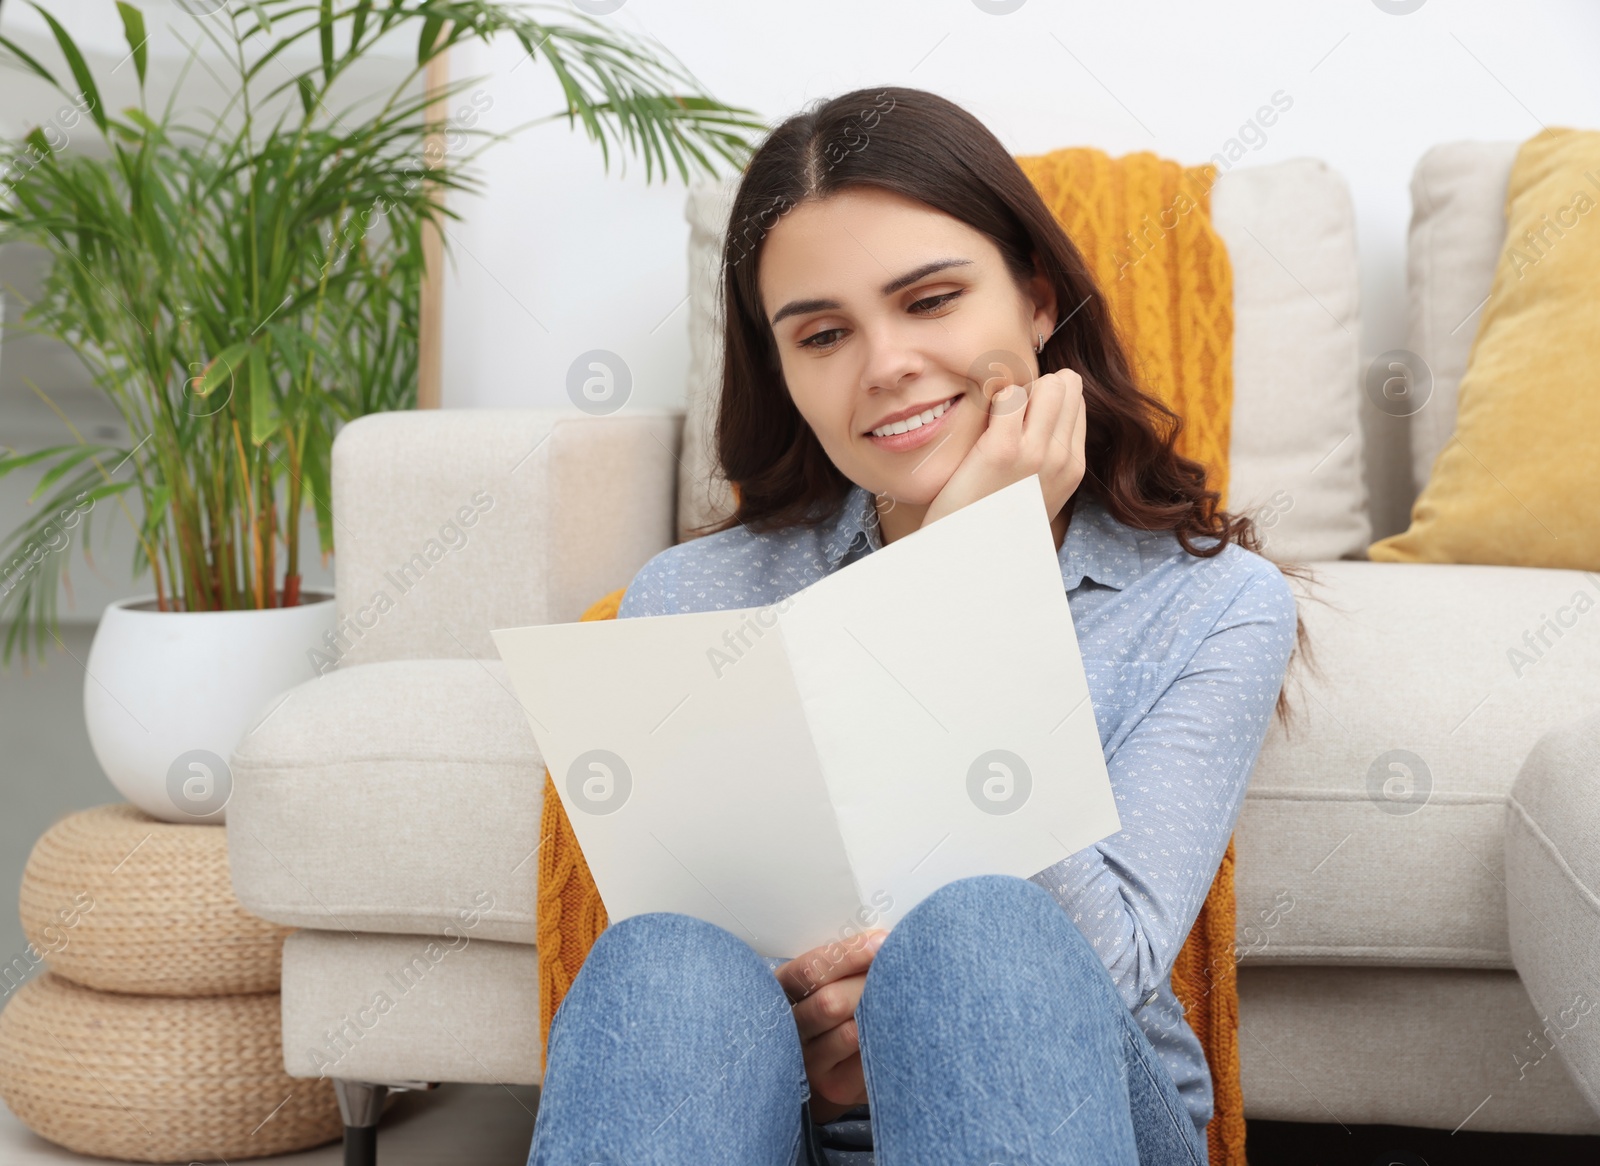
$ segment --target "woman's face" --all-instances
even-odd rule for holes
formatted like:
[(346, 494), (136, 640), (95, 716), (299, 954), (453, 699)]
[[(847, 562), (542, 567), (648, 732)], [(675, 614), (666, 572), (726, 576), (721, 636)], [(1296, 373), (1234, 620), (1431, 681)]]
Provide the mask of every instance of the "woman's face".
[[(850, 480), (880, 495), (879, 511), (890, 539), (918, 527), (923, 513), (987, 426), (989, 409), (982, 382), (1027, 384), (1039, 375), (1035, 347), (1038, 334), (1051, 335), (1056, 315), (1054, 290), (1043, 275), (1032, 280), (1027, 296), (1020, 292), (995, 245), (986, 236), (938, 210), (890, 191), (859, 187), (801, 204), (778, 221), (764, 243), (758, 278), (762, 309), (772, 328), (791, 398), (835, 466)], [(950, 402), (942, 416), (899, 435), (878, 438), (870, 432), (913, 409), (921, 415)]]

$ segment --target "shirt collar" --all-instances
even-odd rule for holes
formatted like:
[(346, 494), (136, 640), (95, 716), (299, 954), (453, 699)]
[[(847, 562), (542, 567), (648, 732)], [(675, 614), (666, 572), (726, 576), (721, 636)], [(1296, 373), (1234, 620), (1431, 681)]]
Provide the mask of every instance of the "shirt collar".
[(1058, 557), (1062, 563), (1064, 587), (1069, 591), (1079, 587), (1085, 577), (1099, 584), (1122, 590), (1137, 580), (1141, 573), (1141, 557), (1138, 531), (1116, 520), (1096, 498), (1081, 494), (1073, 504), (1073, 512), (1066, 537)]
[(881, 536), (872, 492), (859, 485), (853, 484), (839, 509), (821, 528), (824, 554), (830, 570), (836, 566), (858, 539), (865, 538), (874, 550), (882, 548)]
[[(1098, 500), (1083, 494), (1074, 503), (1072, 518), (1059, 556), (1065, 588), (1070, 591), (1080, 586), (1084, 578), (1122, 591), (1139, 577), (1141, 564), (1138, 532), (1115, 519)], [(821, 527), (823, 552), (830, 569), (834, 569), (857, 541), (864, 538), (873, 551), (883, 547), (872, 492), (854, 483), (841, 506)]]

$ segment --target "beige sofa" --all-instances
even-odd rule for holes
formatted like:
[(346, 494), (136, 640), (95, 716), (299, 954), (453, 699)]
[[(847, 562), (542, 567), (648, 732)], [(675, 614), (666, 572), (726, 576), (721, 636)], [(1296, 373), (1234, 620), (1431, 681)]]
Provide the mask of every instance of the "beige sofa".
[[(1426, 405), (1397, 391), (1387, 358), (1371, 380), (1360, 358), (1354, 211), (1339, 175), (1312, 159), (1227, 171), (1213, 189), (1213, 213), (1236, 268), (1236, 377), (1230, 505), (1259, 515), (1273, 556), (1316, 562), (1324, 602), (1303, 603), (1320, 672), (1291, 671), (1294, 728), (1272, 724), (1237, 829), (1242, 1064), (1249, 1117), (1496, 1130), (1600, 1133), (1600, 1021), (1579, 1002), (1600, 1000), (1600, 813), (1586, 793), (1600, 776), (1600, 631), (1589, 625), (1552, 639), (1544, 622), (1580, 593), (1600, 597), (1600, 576), (1561, 570), (1363, 562), (1375, 513), (1402, 513), (1452, 430), (1454, 396), (1504, 233), (1501, 209), (1515, 143), (1453, 143), (1428, 152), (1412, 181), (1409, 347), (1433, 372)], [(705, 445), (717, 349), (713, 264), (731, 187), (723, 182), (690, 193), (692, 373), (685, 411), (483, 410), (374, 415), (345, 427), (333, 448), (340, 633), (325, 674), (272, 704), (232, 757), (236, 788), (226, 818), (235, 891), (249, 910), (300, 929), (285, 943), (282, 1000), (289, 1073), (341, 1080), (350, 1125), (374, 1123), (386, 1084), (539, 1081), (535, 896), (542, 762), (488, 634), (495, 627), (570, 620), (727, 501)], [(1546, 636), (1536, 664), (1514, 669), (1507, 655), (1531, 634)]]

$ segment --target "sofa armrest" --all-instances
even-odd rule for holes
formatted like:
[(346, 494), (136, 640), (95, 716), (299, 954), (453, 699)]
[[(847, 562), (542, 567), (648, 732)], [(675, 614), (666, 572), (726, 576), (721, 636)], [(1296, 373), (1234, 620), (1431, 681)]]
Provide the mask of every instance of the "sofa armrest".
[(246, 911), (284, 925), (350, 934), (368, 932), (442, 936), (468, 931), (471, 938), (530, 945), (536, 941), (537, 860), (544, 766), (525, 712), (514, 695), (502, 661), (453, 659), (391, 661), (341, 668), (291, 689), (240, 742), (229, 759), (234, 784), (226, 815), (231, 882)]
[(1507, 796), (1531, 750), (1547, 731), (1600, 708), (1600, 640), (1589, 626), (1600, 575), (1560, 569), (1437, 563), (1342, 561), (1315, 562), (1316, 587), (1294, 585), (1312, 652), (1291, 662), (1286, 686), (1293, 720), (1269, 725), (1237, 826), (1235, 880), (1240, 949), (1246, 963), (1373, 964), (1511, 969), (1514, 965), (1507, 929), (1503, 858)]
[(593, 418), (565, 408), (391, 411), (357, 418), (338, 433), (331, 452), (336, 548), (337, 631), (319, 669), (405, 658), (495, 658), (491, 628), (575, 621), (594, 600), (626, 584), (648, 559), (675, 542), (675, 494), (682, 411), (644, 410)]
[(1520, 1056), (1534, 1062), (1553, 1047), (1590, 1105), (1600, 1114), (1600, 800), (1595, 797), (1600, 781), (1600, 713), (1552, 729), (1540, 739), (1521, 768), (1508, 799), (1505, 840), (1507, 911), (1513, 961), (1543, 1023)]

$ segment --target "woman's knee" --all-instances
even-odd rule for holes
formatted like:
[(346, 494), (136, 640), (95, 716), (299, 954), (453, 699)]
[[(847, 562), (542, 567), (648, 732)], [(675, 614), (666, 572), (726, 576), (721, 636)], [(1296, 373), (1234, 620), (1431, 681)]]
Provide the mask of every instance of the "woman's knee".
[(606, 980), (610, 991), (627, 987), (654, 995), (673, 994), (693, 985), (695, 997), (711, 993), (736, 994), (754, 992), (763, 997), (783, 992), (759, 955), (737, 936), (716, 924), (677, 912), (647, 912), (612, 922), (596, 939), (578, 973), (594, 981)]
[(1048, 891), (1030, 880), (1008, 875), (991, 874), (966, 877), (947, 883), (919, 902), (892, 930), (874, 961), (886, 967), (927, 960), (958, 975), (976, 976), (1002, 965), (1057, 969), (1061, 974), (1074, 977), (1106, 977), (1104, 966), (1086, 938)]
[(924, 898), (892, 928), (869, 968), (858, 1010), (864, 1061), (869, 1044), (875, 1052), (899, 1042), (915, 1057), (942, 1057), (945, 1050), (981, 1041), (985, 1055), (1002, 1061), (1063, 1064), (1075, 1057), (1085, 1063), (1111, 1064), (1121, 1051), (1120, 1012), (1126, 1011), (1106, 970), (1082, 934), (1047, 890), (1027, 880), (1001, 874), (957, 879)]
[[(763, 960), (739, 937), (715, 925), (677, 913), (655, 912), (614, 921), (595, 940), (554, 1018), (539, 1123), (552, 1150), (537, 1161), (642, 1161), (684, 1160), (661, 1147), (690, 1146), (711, 1134), (722, 1140), (718, 1160), (773, 1161), (774, 1139), (797, 1139), (806, 1079), (798, 1036), (786, 994)], [(737, 1109), (741, 1119), (730, 1124), (729, 1113)]]
[[(686, 1055), (701, 1045), (700, 1053), (735, 1059), (773, 1040), (798, 1062), (798, 1040), (787, 995), (763, 960), (741, 939), (719, 926), (680, 913), (654, 912), (631, 916), (608, 926), (594, 942), (558, 1011), (551, 1032), (552, 1047), (573, 1002), (591, 1021), (609, 1029), (620, 1023), (628, 1033), (628, 1040), (646, 1043), (667, 1039)], [(787, 1073), (789, 1056), (783, 1056), (780, 1070)]]

